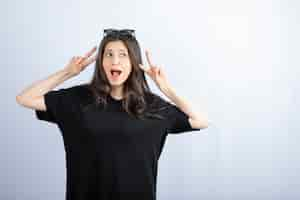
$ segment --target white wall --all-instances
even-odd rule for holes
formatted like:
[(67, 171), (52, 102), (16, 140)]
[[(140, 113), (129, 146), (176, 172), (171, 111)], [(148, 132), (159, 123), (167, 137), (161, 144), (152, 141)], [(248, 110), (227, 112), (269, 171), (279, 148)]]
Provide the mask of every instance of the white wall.
[[(160, 162), (158, 185), (158, 199), (187, 199), (236, 200), (244, 199), (263, 200), (300, 199), (299, 186), (300, 181), (299, 136), (300, 127), (298, 117), (300, 92), (296, 93), (300, 83), (298, 66), (300, 62), (297, 56), (300, 40), (299, 13), (300, 5), (299, 1), (267, 0), (253, 0), (153, 1), (39, 1), (35, 0), (21, 1), (1, 1), (1, 79), (1, 145), (0, 199), (63, 199), (65, 188), (65, 168), (63, 142), (56, 126), (37, 121), (32, 110), (20, 107), (15, 101), (15, 97), (24, 87), (61, 69), (73, 55), (80, 55), (94, 45), (98, 45), (104, 28), (134, 28), (143, 51), (147, 48), (151, 50), (155, 62), (164, 66), (167, 75), (179, 94), (187, 98), (196, 110), (208, 112), (210, 123), (209, 129), (174, 136), (169, 136)], [(69, 86), (87, 81), (91, 78), (93, 65), (79, 76), (65, 82), (61, 87)], [(159, 92), (153, 83), (148, 79), (153, 90)]]

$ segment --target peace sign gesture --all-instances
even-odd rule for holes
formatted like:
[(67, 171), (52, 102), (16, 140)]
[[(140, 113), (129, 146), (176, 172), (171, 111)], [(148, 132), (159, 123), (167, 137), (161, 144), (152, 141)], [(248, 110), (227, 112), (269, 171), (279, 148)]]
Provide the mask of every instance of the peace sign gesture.
[(169, 84), (166, 78), (165, 74), (160, 66), (159, 68), (158, 66), (153, 64), (151, 59), (150, 57), (150, 53), (147, 49), (145, 52), (148, 64), (150, 65), (147, 67), (141, 64), (139, 64), (140, 68), (145, 72), (147, 72), (145, 73), (151, 77), (151, 78), (156, 84), (161, 91), (168, 88)]
[(82, 71), (90, 64), (96, 60), (96, 56), (92, 57), (91, 57), (96, 50), (97, 49), (96, 46), (95, 46), (83, 56), (73, 56), (69, 62), (66, 66), (65, 68), (74, 76), (78, 75), (81, 71)]

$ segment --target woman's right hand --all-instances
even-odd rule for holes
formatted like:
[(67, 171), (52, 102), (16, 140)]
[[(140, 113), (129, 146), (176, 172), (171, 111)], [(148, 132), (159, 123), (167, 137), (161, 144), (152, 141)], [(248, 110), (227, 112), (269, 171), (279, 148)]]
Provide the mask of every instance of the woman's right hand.
[(96, 60), (96, 56), (91, 57), (96, 50), (97, 49), (96, 46), (95, 46), (83, 56), (76, 56), (72, 57), (68, 64), (65, 67), (66, 70), (72, 74), (72, 76), (76, 76), (77, 75), (82, 71), (90, 64)]

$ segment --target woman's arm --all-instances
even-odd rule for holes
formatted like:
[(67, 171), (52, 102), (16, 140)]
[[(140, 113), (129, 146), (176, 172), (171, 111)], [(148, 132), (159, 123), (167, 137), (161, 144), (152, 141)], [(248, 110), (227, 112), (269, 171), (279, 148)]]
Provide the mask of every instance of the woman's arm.
[(198, 114), (196, 115), (188, 104), (182, 97), (177, 96), (174, 90), (167, 79), (165, 74), (161, 67), (159, 67), (153, 64), (150, 57), (150, 53), (147, 49), (146, 51), (146, 55), (147, 61), (150, 65), (147, 67), (141, 64), (139, 64), (140, 68), (146, 72), (156, 84), (161, 91), (182, 111), (187, 115), (189, 116), (189, 122), (192, 128), (207, 128), (208, 126), (208, 122), (207, 118), (202, 115)]
[(186, 100), (176, 94), (174, 89), (169, 85), (168, 87), (161, 90), (176, 106), (186, 114), (189, 116), (189, 121), (191, 125), (192, 128), (200, 128), (200, 129), (204, 128), (208, 128), (208, 121), (207, 117), (204, 116), (204, 114), (197, 113), (197, 114), (193, 112), (190, 106)]
[(96, 47), (94, 47), (83, 56), (84, 57), (79, 56), (75, 56), (71, 58), (70, 62), (61, 70), (51, 75), (44, 80), (40, 80), (34, 83), (30, 86), (22, 91), (21, 93), (16, 96), (16, 101), (21, 105), (25, 107), (32, 108), (32, 109), (46, 111), (46, 107), (44, 98), (44, 94), (48, 92), (60, 84), (74, 76), (78, 75), (82, 71), (90, 64), (96, 60), (96, 56), (90, 58), (91, 55), (96, 51)]
[(21, 93), (16, 96), (16, 101), (21, 105), (28, 108), (45, 111), (47, 109), (46, 108), (43, 95), (54, 88), (68, 79), (74, 76), (67, 67), (64, 69), (59, 71), (51, 75), (45, 79), (44, 80), (40, 80), (34, 83), (28, 87), (24, 89)]

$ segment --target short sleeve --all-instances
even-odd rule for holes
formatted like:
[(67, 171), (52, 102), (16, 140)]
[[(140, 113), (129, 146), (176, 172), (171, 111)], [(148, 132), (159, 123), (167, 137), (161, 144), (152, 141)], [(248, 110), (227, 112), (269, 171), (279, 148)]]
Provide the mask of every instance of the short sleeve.
[(158, 108), (160, 114), (164, 117), (167, 124), (167, 133), (171, 133), (171, 134), (187, 132), (192, 131), (198, 131), (201, 129), (197, 128), (192, 128), (190, 123), (189, 120), (189, 116), (182, 111), (174, 104), (163, 99), (163, 98), (156, 96), (160, 100), (158, 101), (159, 109)]
[(72, 118), (75, 113), (74, 112), (74, 104), (76, 103), (75, 98), (75, 87), (71, 87), (73, 88), (65, 88), (57, 90), (52, 90), (44, 94), (44, 98), (46, 107), (46, 111), (36, 110), (35, 111), (35, 112), (37, 119), (49, 122), (58, 124), (58, 123)]

